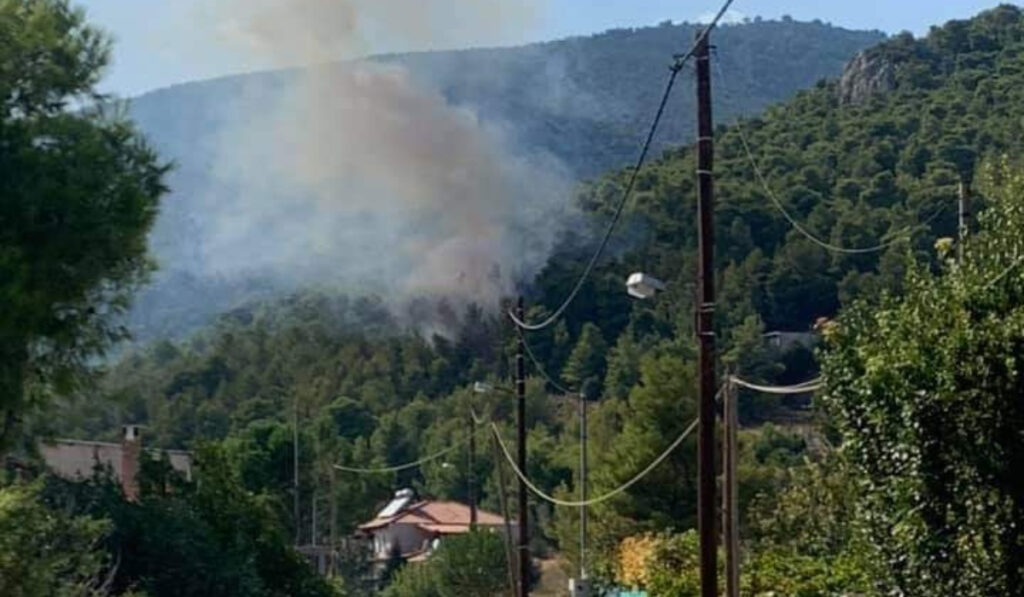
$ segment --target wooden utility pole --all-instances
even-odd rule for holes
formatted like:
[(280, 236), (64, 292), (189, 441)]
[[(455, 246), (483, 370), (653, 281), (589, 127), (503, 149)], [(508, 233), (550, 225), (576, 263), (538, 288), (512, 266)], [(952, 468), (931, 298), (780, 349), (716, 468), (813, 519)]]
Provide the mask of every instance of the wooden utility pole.
[(724, 412), (723, 455), (724, 484), (723, 501), (723, 528), (725, 552), (726, 597), (739, 597), (739, 563), (737, 462), (738, 436), (738, 413), (737, 394), (731, 382), (726, 380), (723, 391)]
[(313, 463), (311, 468), (312, 476), (311, 518), (311, 530), (310, 545), (317, 546), (319, 541), (318, 532), (318, 509), (319, 487), (319, 437), (314, 433), (313, 442)]
[(960, 180), (958, 192), (958, 241), (957, 245), (958, 249), (958, 260), (961, 264), (964, 259), (965, 243), (969, 234), (971, 217), (970, 206), (970, 190), (969, 183), (962, 179)]
[(301, 530), (302, 526), (300, 518), (299, 481), (299, 441), (298, 428), (299, 416), (298, 397), (297, 393), (293, 399), (293, 516), (295, 528), (295, 546), (301, 545)]
[[(526, 410), (525, 387), (525, 347), (523, 334), (517, 334), (518, 338), (515, 363), (516, 369), (515, 387), (517, 399), (517, 465), (521, 474), (525, 475), (527, 470), (526, 461)], [(518, 593), (519, 597), (527, 597), (529, 593), (529, 584), (531, 565), (529, 546), (527, 487), (524, 480), (520, 477), (518, 483), (518, 552), (519, 560)], [(524, 298), (519, 295), (516, 308), (516, 316), (520, 322), (525, 318)]]
[(510, 585), (509, 586), (512, 597), (516, 596), (518, 589), (516, 567), (513, 561), (512, 534), (510, 513), (506, 497), (506, 493), (508, 486), (505, 478), (502, 452), (499, 446), (497, 436), (492, 434), (492, 445), (495, 462), (495, 467), (498, 477), (498, 496), (504, 519), (505, 533), (505, 544)]
[(715, 476), (715, 395), (716, 391), (714, 314), (715, 304), (713, 251), (714, 241), (713, 214), (714, 207), (713, 170), (713, 129), (709, 48), (709, 30), (698, 34), (696, 53), (698, 128), (697, 138), (698, 152), (697, 156), (699, 265), (697, 314), (696, 321), (699, 344), (698, 512), (699, 553), (701, 597), (717, 597), (717, 551), (715, 527)]
[[(311, 500), (311, 528), (310, 545), (314, 547), (318, 545), (318, 528), (317, 524), (318, 514), (318, 488), (315, 481), (314, 483)], [(314, 479), (316, 475), (314, 469)]]
[[(587, 397), (583, 391), (579, 392), (580, 410), (580, 500), (585, 503), (588, 498), (588, 462), (587, 443), (588, 439), (587, 420)], [(580, 509), (580, 542), (579, 565), (579, 577), (582, 585), (586, 586), (587, 573), (586, 564), (587, 530), (588, 516), (587, 507), (583, 505)]]
[(470, 431), (469, 446), (468, 469), (468, 496), (470, 504), (470, 530), (476, 530), (478, 517), (476, 481), (475, 476), (476, 444), (476, 422), (471, 412), (470, 417)]
[(330, 573), (332, 577), (337, 574), (338, 553), (339, 549), (337, 530), (337, 518), (338, 514), (337, 510), (336, 477), (336, 470), (332, 465), (329, 469), (330, 497), (330, 502), (329, 507), (330, 517), (329, 528), (331, 556), (330, 561)]

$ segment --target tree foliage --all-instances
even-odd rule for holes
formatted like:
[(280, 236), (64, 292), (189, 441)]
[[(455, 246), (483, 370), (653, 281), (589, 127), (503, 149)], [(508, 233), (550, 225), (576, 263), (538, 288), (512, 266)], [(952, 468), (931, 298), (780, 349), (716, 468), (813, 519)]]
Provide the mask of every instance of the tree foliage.
[(746, 508), (741, 508), (747, 515), (749, 529), (748, 556), (744, 563), (742, 580), (744, 589), (754, 595), (778, 594), (815, 596), (822, 595), (878, 595), (884, 574), (875, 558), (856, 516), (859, 493), (858, 484), (841, 454), (830, 452), (819, 460), (808, 460), (781, 470), (784, 478), (776, 491), (759, 493)]
[(1024, 191), (1024, 177), (1004, 160), (987, 171), (985, 180), (988, 202), (978, 234), (970, 240), (963, 263), (948, 262), (938, 275), (917, 266), (910, 271), (905, 296), (885, 298), (877, 309), (860, 303), (845, 312), (831, 335), (822, 367), (828, 384), (823, 400), (844, 442), (843, 449), (853, 463), (863, 488), (859, 513), (895, 589), (906, 595), (962, 594), (967, 595), (1015, 594), (1024, 582), (1024, 537), (1018, 524), (1024, 514), (1024, 487), (1020, 474), (1024, 460), (1024, 406), (1020, 399), (1024, 381), (1019, 360), (1024, 344), (1024, 282), (1021, 268)]
[(468, 534), (445, 538), (439, 547), (426, 562), (407, 565), (400, 570), (394, 580), (382, 593), (387, 597), (493, 597), (507, 589), (508, 581), (505, 549), (501, 535), (488, 532), (472, 532)]
[[(767, 330), (806, 331), (818, 317), (832, 317), (846, 300), (899, 288), (906, 250), (935, 265), (931, 247), (936, 237), (955, 236), (957, 188), (962, 178), (970, 183), (976, 161), (997, 153), (1020, 154), (1024, 75), (1020, 70), (1022, 10), (1006, 4), (966, 21), (952, 21), (921, 40), (899, 36), (870, 50), (868, 63), (897, 72), (894, 85), (851, 101), (842, 101), (838, 81), (824, 81), (756, 117), (718, 128), (716, 139), (716, 239), (721, 303), (717, 323), (724, 336), (756, 313)], [(696, 271), (694, 149), (690, 146), (671, 150), (644, 169), (622, 228), (639, 231), (627, 251), (603, 265), (581, 294), (585, 297), (566, 312), (569, 331), (596, 319), (611, 346), (627, 324), (638, 334), (674, 330), (681, 335), (691, 329), (692, 283)], [(541, 304), (557, 304), (582, 267), (581, 252), (573, 244), (555, 256), (538, 281)], [(656, 301), (614, 306), (628, 309), (628, 317), (600, 308), (621, 294), (622, 273), (640, 270), (659, 274), (670, 286)], [(586, 184), (579, 201), (603, 223), (611, 214), (629, 174), (622, 170)], [(851, 248), (863, 248), (891, 241), (892, 246), (876, 253), (842, 254), (829, 251), (798, 234), (769, 198), (774, 195), (796, 221), (823, 241)], [(720, 95), (735, 95), (735, 70), (724, 67), (714, 77)], [(875, 72), (851, 66), (843, 80), (862, 81)], [(747, 146), (765, 177), (767, 191), (751, 167)], [(982, 43), (953, 43), (948, 39), (953, 31)], [(930, 72), (926, 81), (918, 81), (914, 72)]]
[(108, 565), (112, 560), (107, 553), (96, 547), (110, 532), (109, 521), (82, 516), (74, 516), (60, 510), (47, 507), (39, 498), (41, 486), (36, 485), (18, 485), (0, 488), (0, 594), (12, 597), (98, 597), (104, 593), (104, 583)]
[(279, 597), (330, 597), (338, 594), (291, 546), (282, 520), (275, 514), (271, 496), (246, 490), (223, 447), (209, 445), (198, 451), (195, 480), (189, 482), (172, 474), (168, 466), (153, 462), (143, 463), (140, 484), (141, 496), (137, 502), (126, 499), (115, 482), (101, 475), (78, 483), (51, 479), (43, 496), (56, 511), (69, 511), (109, 523), (111, 531), (102, 544), (107, 552), (107, 560), (118, 561), (109, 588), (115, 595), (138, 588), (153, 597), (223, 595)]
[(82, 10), (72, 9), (66, 0), (5, 0), (0, 3), (0, 295), (3, 301), (0, 320), (0, 440), (8, 440), (21, 415), (49, 390), (68, 393), (92, 359), (119, 336), (115, 317), (124, 312), (132, 290), (147, 272), (146, 235), (156, 215), (158, 198), (164, 193), (163, 176), (167, 170), (127, 120), (93, 103), (99, 99), (93, 89), (108, 61), (108, 38), (84, 22)]
[(584, 325), (576, 345), (568, 357), (563, 374), (564, 380), (574, 388), (582, 388), (585, 382), (591, 379), (600, 380), (604, 378), (606, 367), (606, 353), (608, 348), (599, 328), (593, 322)]
[[(984, 223), (962, 264), (946, 264), (954, 245), (934, 239), (954, 235), (956, 189), (992, 151), (1021, 151), (1024, 18), (1020, 9), (1004, 5), (969, 21), (950, 22), (919, 41), (900, 35), (865, 54), (840, 82), (824, 82), (754, 119), (718, 131), (719, 330), (724, 361), (742, 376), (767, 383), (804, 381), (818, 370), (806, 349), (783, 355), (764, 347), (765, 330), (807, 331), (818, 317), (841, 317), (825, 327), (828, 430), (842, 444), (831, 454), (805, 413), (795, 416), (786, 403), (740, 395), (743, 422), (803, 420), (794, 434), (768, 426), (741, 434), (740, 469), (748, 589), (755, 594), (1010, 594), (1020, 583), (1020, 486), (1012, 471), (1020, 466), (1017, 358), (1021, 345), (1020, 179), (1000, 166), (975, 185)], [(59, 422), (65, 432), (89, 437), (109, 433), (127, 418), (149, 424), (156, 444), (177, 447), (220, 439), (232, 484), (221, 496), (277, 520), (289, 535), (311, 527), (311, 496), (331, 496), (341, 533), (361, 521), (396, 487), (411, 486), (430, 496), (463, 499), (468, 493), (466, 442), (469, 406), (493, 420), (509, 439), (515, 404), (501, 391), (483, 397), (469, 390), (482, 377), (498, 386), (508, 377), (513, 333), (502, 320), (474, 306), (454, 316), (449, 330), (429, 337), (388, 312), (381, 300), (305, 293), (236, 309), (196, 336), (127, 353), (102, 386), (112, 402), (70, 413)], [(598, 377), (605, 394), (591, 407), (591, 496), (620, 487), (660, 454), (695, 417), (692, 283), (696, 265), (692, 147), (670, 151), (643, 171), (623, 226), (636, 235), (599, 265), (557, 327), (527, 338), (546, 370), (578, 382)], [(613, 579), (621, 538), (673, 528), (644, 582), (668, 594), (688, 594), (694, 582), (692, 533), (696, 501), (694, 443), (690, 438), (644, 480), (591, 510), (591, 569), (605, 581)], [(546, 492), (575, 496), (579, 477), (577, 404), (556, 400), (537, 374), (527, 382), (528, 475)], [(567, 239), (531, 287), (531, 319), (542, 316), (566, 294), (589, 255), (576, 239)], [(533, 547), (574, 556), (576, 513), (531, 501)], [(878, 255), (831, 252), (802, 236), (777, 212), (747, 161), (747, 139), (771, 188), (793, 217), (826, 242), (855, 247), (895, 241)], [(606, 222), (625, 181), (620, 171), (585, 185), (579, 201), (597, 227)], [(622, 273), (641, 270), (667, 277), (667, 289), (653, 301), (632, 302), (622, 293)], [(499, 510), (496, 454), (481, 449), (475, 464), (484, 506)], [(399, 570), (390, 590), (444, 594), (437, 570)], [(372, 477), (331, 472), (332, 463), (366, 467), (402, 464), (455, 447), (420, 467)], [(241, 547), (228, 549), (235, 583), (263, 583)], [(842, 90), (875, 69), (893, 73), (877, 90), (851, 97)], [(298, 437), (300, 516), (291, 513), (293, 437)], [(239, 513), (215, 499), (208, 504), (245, 529)], [(233, 548), (238, 538), (213, 525), (210, 536)], [(179, 504), (186, 516), (207, 526), (207, 511)], [(241, 535), (258, 544), (263, 534)], [(319, 508), (320, 524), (332, 509)]]

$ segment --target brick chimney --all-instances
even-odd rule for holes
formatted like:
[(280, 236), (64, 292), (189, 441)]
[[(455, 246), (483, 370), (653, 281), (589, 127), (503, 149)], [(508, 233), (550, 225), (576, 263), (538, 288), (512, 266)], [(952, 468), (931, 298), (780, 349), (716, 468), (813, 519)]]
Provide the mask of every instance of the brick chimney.
[(140, 427), (136, 425), (124, 425), (121, 454), (121, 485), (126, 498), (131, 501), (135, 501), (138, 497), (138, 489), (137, 477), (142, 446), (141, 431)]

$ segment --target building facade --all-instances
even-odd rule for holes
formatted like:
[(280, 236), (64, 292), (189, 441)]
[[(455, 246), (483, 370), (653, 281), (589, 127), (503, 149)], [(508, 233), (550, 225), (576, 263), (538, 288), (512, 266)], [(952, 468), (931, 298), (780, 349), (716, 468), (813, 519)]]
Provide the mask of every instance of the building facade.
[[(64, 439), (41, 442), (37, 448), (48, 469), (58, 476), (67, 479), (88, 479), (99, 469), (108, 469), (120, 484), (126, 496), (133, 500), (138, 498), (138, 485), (137, 480), (140, 458), (143, 450), (141, 430), (137, 425), (128, 425), (123, 428), (122, 443), (101, 442)], [(177, 450), (147, 450), (148, 454), (153, 457), (163, 454), (173, 469), (183, 474), (187, 480), (192, 478), (192, 456), (189, 452)]]
[[(361, 536), (370, 540), (374, 563), (384, 563), (396, 557), (408, 562), (414, 562), (426, 559), (445, 537), (466, 533), (471, 530), (472, 507), (461, 502), (437, 500), (418, 500), (410, 489), (397, 491), (394, 497), (378, 514), (374, 519), (359, 526), (358, 531)], [(478, 509), (476, 513), (476, 525), (479, 530), (504, 533), (507, 529), (505, 519), (500, 515)], [(515, 522), (510, 522), (508, 528), (515, 529)]]

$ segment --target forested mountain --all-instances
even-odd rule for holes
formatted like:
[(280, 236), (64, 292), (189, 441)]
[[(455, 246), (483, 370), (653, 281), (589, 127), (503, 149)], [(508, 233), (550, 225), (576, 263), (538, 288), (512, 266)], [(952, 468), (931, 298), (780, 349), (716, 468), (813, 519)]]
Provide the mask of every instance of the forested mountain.
[[(721, 271), (720, 326), (732, 330), (754, 314), (771, 329), (806, 330), (819, 317), (829, 317), (849, 298), (875, 295), (899, 285), (905, 254), (930, 255), (936, 237), (955, 236), (958, 187), (962, 180), (969, 185), (977, 164), (994, 156), (1021, 152), (1024, 107), (1020, 8), (1004, 6), (967, 21), (953, 21), (920, 40), (904, 34), (871, 49), (852, 61), (840, 79), (822, 83), (759, 116), (719, 130), (716, 148), (718, 266)], [(673, 151), (644, 171), (624, 229), (637, 231), (630, 251), (611, 265), (607, 281), (597, 281), (569, 313), (573, 331), (597, 314), (604, 322), (628, 322), (601, 310), (601, 285), (618, 286), (622, 272), (640, 268), (669, 281), (670, 287), (681, 289), (693, 279), (695, 223), (694, 151), (688, 147)], [(539, 282), (541, 303), (554, 305), (548, 297), (562, 296), (579, 267), (569, 258), (555, 256)], [(582, 202), (599, 215), (610, 213), (625, 177), (616, 174), (589, 185)], [(773, 204), (773, 195), (790, 216), (815, 237), (842, 250), (823, 248), (796, 230)], [(732, 76), (725, 64), (714, 72), (718, 93), (733, 94)], [(677, 294), (679, 312), (688, 312), (689, 291)], [(621, 301), (612, 312), (626, 313)]]
[[(935, 241), (955, 235), (957, 186), (972, 183), (976, 169), (1005, 155), (1020, 156), (1024, 139), (1024, 12), (1004, 5), (967, 21), (952, 21), (919, 40), (904, 34), (874, 47), (852, 60), (840, 78), (824, 81), (757, 116), (719, 127), (716, 144), (718, 313), (723, 363), (746, 378), (768, 382), (802, 382), (817, 369), (807, 350), (779, 354), (762, 342), (765, 329), (806, 330), (856, 298), (867, 304), (904, 291), (906, 272), (945, 268)], [(506, 383), (511, 331), (505, 321), (474, 308), (457, 315), (451, 337), (426, 337), (397, 323), (378, 301), (302, 293), (292, 298), (237, 309), (189, 341), (158, 343), (125, 358), (104, 382), (103, 391), (117, 407), (98, 401), (62, 422), (64, 432), (99, 435), (129, 418), (148, 424), (156, 443), (180, 445), (200, 440), (225, 440), (248, 488), (288, 499), (291, 414), (298, 408), (303, 445), (303, 499), (332, 490), (343, 526), (355, 523), (390, 486), (410, 484), (432, 495), (462, 497), (466, 491), (465, 447), (416, 471), (377, 477), (336, 476), (327, 472), (332, 461), (361, 466), (396, 464), (435, 452), (466, 437), (469, 404), (505, 425), (511, 420), (512, 403), (501, 394), (475, 395), (469, 387), (477, 379)], [(647, 464), (693, 420), (695, 410), (692, 324), (695, 245), (694, 151), (687, 146), (672, 149), (644, 169), (611, 251), (557, 326), (527, 339), (547, 372), (573, 384), (595, 379), (602, 399), (592, 409), (592, 494), (620, 485)], [(790, 475), (808, 453), (804, 437), (767, 426), (743, 432), (741, 462), (743, 527), (774, 558), (754, 559), (747, 580), (765, 591), (788, 582), (793, 594), (873, 593), (876, 565), (847, 533), (853, 496), (841, 469), (802, 468)], [(661, 467), (627, 492), (592, 509), (595, 572), (603, 579), (615, 578), (618, 541), (631, 534), (692, 527), (695, 504), (695, 446), (689, 439)], [(535, 367), (529, 388), (530, 476), (547, 491), (566, 494), (574, 485), (578, 430), (572, 405), (551, 395)], [(531, 320), (556, 307), (575, 282), (592, 247), (582, 238), (567, 237), (529, 290)], [(575, 513), (536, 505), (536, 545), (573, 557)], [(585, 185), (579, 201), (597, 227), (608, 222), (627, 175), (616, 171)], [(724, 103), (743, 95), (744, 74), (725, 58), (728, 36), (745, 28), (734, 26), (715, 38), (723, 56), (714, 72), (715, 90)], [(638, 269), (667, 280), (668, 290), (650, 302), (632, 302), (624, 296), (623, 279)], [(744, 394), (740, 413), (746, 424), (774, 418), (787, 405)], [(493, 455), (477, 459), (477, 477), (486, 480), (484, 503), (497, 506)], [(772, 196), (817, 241), (808, 240), (773, 204)], [(974, 194), (977, 212), (986, 207), (985, 186)], [(302, 521), (284, 520), (306, 527), (311, 509), (306, 501)], [(822, 526), (804, 528), (824, 510)]]
[[(697, 30), (697, 25), (666, 22), (656, 27), (611, 30), (603, 33), (517, 47), (426, 52), (372, 57), (371, 61), (397, 64), (409, 70), (421, 85), (441, 91), (451, 104), (477, 110), (484, 119), (507, 125), (525, 148), (551, 152), (581, 177), (590, 177), (635, 159), (636, 146), (653, 114), (653, 103), (672, 61), (666, 48), (687, 49)], [(719, 118), (724, 121), (761, 111), (826, 77), (835, 77), (855, 53), (884, 39), (881, 31), (852, 31), (819, 22), (800, 22), (787, 19), (780, 21), (761, 20), (722, 27), (716, 39), (717, 52), (735, 74), (736, 98), (726, 101), (719, 98)], [(271, 104), (294, 81), (294, 71), (279, 71), (248, 74), (178, 85), (150, 92), (131, 100), (132, 116), (163, 153), (178, 160), (183, 176), (197, 176), (210, 166), (199, 151), (229, 116), (223, 110), (244, 95), (247, 107)], [(687, 142), (693, 131), (692, 116), (693, 94), (680, 94), (659, 139), (659, 148)]]
[[(698, 29), (697, 25), (664, 23), (656, 27), (611, 30), (600, 34), (507, 49), (412, 54), (381, 58), (407, 67), (424, 85), (435, 86), (454, 104), (473, 106), (484, 118), (510, 124), (514, 136), (526, 147), (543, 149), (555, 155), (581, 177), (588, 178), (635, 160), (637, 145), (650, 122), (660, 88), (670, 63), (665, 48), (688, 49)], [(722, 27), (715, 38), (716, 53), (734, 74), (736, 93), (733, 98), (719, 98), (716, 107), (719, 119), (726, 123), (741, 115), (752, 115), (827, 77), (835, 77), (853, 54), (884, 39), (880, 31), (851, 31), (818, 22), (758, 20)], [(655, 155), (663, 148), (689, 142), (694, 132), (694, 93), (676, 94), (655, 146)]]
[[(371, 63), (399, 65), (424, 89), (438, 93), (452, 106), (474, 112), (486, 127), (499, 129), (513, 153), (561, 163), (573, 177), (588, 178), (633, 161), (655, 108), (673, 54), (690, 46), (696, 26), (666, 23), (656, 27), (614, 30), (596, 35), (510, 48), (434, 52), (376, 57)], [(161, 154), (176, 162), (169, 179), (172, 195), (164, 203), (150, 243), (160, 268), (153, 285), (142, 292), (130, 324), (136, 335), (145, 338), (183, 334), (221, 311), (296, 285), (282, 281), (280, 272), (248, 271), (209, 271), (205, 247), (211, 227), (228, 227), (214, 221), (228, 197), (252, 191), (230, 175), (235, 156), (247, 148), (224, 149), (236, 131), (268, 120), (300, 83), (296, 70), (249, 74), (174, 86), (132, 99), (129, 112)], [(827, 77), (835, 77), (856, 52), (883, 39), (881, 32), (850, 31), (816, 22), (785, 21), (760, 21), (723, 27), (716, 38), (717, 53), (733, 77), (735, 94), (717, 97), (716, 108), (721, 123), (758, 112)], [(668, 109), (652, 155), (692, 138), (694, 96), (680, 88)], [(263, 166), (245, 163), (250, 171)]]

